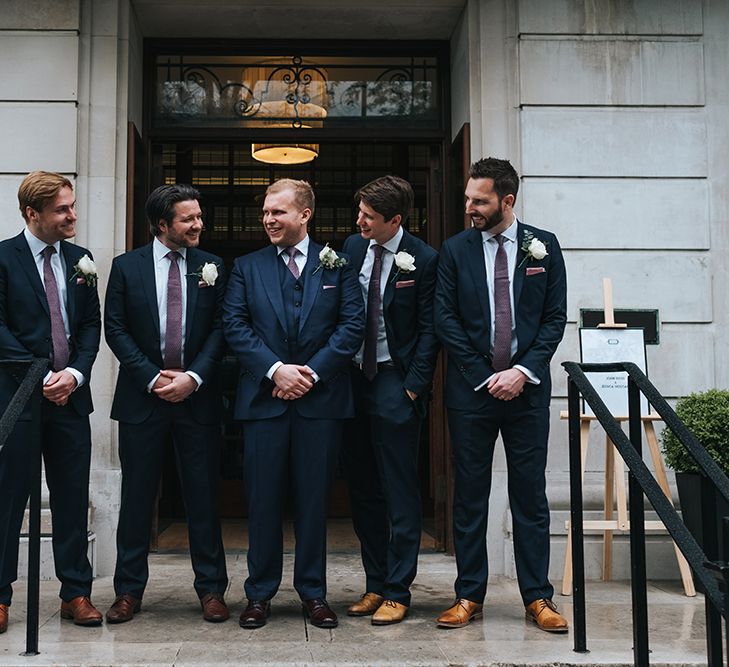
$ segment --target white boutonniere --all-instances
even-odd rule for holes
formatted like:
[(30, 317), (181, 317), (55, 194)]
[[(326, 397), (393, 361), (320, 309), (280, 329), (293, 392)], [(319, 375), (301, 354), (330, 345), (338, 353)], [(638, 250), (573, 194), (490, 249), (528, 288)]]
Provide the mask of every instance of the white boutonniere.
[(518, 266), (520, 267), (528, 260), (535, 260), (539, 261), (548, 255), (546, 247), (544, 243), (533, 235), (530, 231), (525, 231), (521, 249), (525, 254), (525, 256)]
[(319, 254), (319, 264), (312, 273), (315, 274), (322, 269), (332, 269), (344, 267), (348, 263), (346, 259), (338, 256), (337, 254), (327, 243), (322, 249)]
[(80, 284), (84, 283), (91, 287), (96, 286), (98, 277), (97, 272), (97, 268), (94, 261), (86, 254), (84, 254), (73, 268), (74, 272), (70, 278), (69, 281), (76, 279), (76, 283)]
[(397, 270), (389, 282), (394, 282), (401, 273), (409, 273), (415, 271), (416, 268), (415, 263), (415, 257), (405, 251), (400, 251), (394, 255), (394, 262)]
[(214, 286), (218, 276), (218, 267), (215, 263), (207, 262), (196, 271), (186, 275), (192, 277), (198, 277), (200, 287), (205, 287)]

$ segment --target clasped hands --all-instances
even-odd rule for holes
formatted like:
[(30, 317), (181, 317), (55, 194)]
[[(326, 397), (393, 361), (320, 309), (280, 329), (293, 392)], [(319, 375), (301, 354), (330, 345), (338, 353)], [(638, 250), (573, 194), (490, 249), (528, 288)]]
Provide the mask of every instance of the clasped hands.
[(189, 374), (180, 369), (165, 369), (160, 371), (160, 374), (151, 390), (160, 398), (169, 402), (175, 403), (183, 401), (194, 392), (197, 387), (197, 381)]
[(526, 375), (520, 370), (516, 368), (511, 368), (495, 373), (491, 378), (485, 387), (493, 397), (499, 400), (509, 401), (521, 394), (527, 379)]
[(51, 372), (49, 379), (43, 386), (43, 397), (60, 407), (66, 405), (71, 394), (76, 389), (77, 383), (76, 379), (69, 371), (64, 370)]
[(306, 365), (288, 364), (283, 364), (277, 368), (273, 374), (272, 379), (275, 385), (272, 391), (272, 397), (286, 400), (294, 400), (302, 397), (313, 387), (315, 383), (312, 369)]

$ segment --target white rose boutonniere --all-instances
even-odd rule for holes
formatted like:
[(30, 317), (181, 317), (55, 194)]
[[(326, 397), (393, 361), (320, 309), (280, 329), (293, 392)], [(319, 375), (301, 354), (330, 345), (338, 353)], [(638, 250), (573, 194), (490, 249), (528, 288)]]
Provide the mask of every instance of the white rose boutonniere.
[(526, 230), (521, 248), (521, 250), (526, 254), (519, 266), (520, 267), (528, 260), (540, 260), (545, 258), (548, 254), (545, 244), (530, 232)]
[(215, 263), (207, 262), (196, 271), (186, 275), (190, 277), (197, 277), (199, 281), (199, 287), (209, 287), (214, 286), (218, 277), (218, 267)]
[(91, 287), (96, 286), (98, 277), (97, 272), (97, 268), (94, 261), (86, 254), (84, 254), (73, 268), (74, 272), (69, 280), (71, 281), (76, 280), (76, 284), (82, 284), (84, 283)]
[(338, 256), (337, 254), (327, 243), (322, 249), (319, 254), (319, 264), (312, 273), (315, 274), (322, 269), (332, 269), (344, 267), (347, 263), (346, 259)]
[(401, 273), (409, 273), (416, 270), (415, 261), (415, 257), (406, 251), (400, 251), (394, 255), (394, 262), (397, 269), (390, 282), (394, 282)]

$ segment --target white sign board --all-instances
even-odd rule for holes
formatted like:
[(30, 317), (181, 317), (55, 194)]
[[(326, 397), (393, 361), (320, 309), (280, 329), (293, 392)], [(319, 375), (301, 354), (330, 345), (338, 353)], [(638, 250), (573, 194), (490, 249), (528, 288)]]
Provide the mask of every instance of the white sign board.
[[(604, 328), (580, 328), (581, 359), (583, 363), (600, 363), (633, 362), (647, 375), (645, 346), (643, 329), (637, 328), (614, 329)], [(628, 408), (627, 373), (623, 372), (613, 373), (585, 373), (588, 378), (614, 417), (628, 417)], [(649, 412), (647, 399), (641, 393), (641, 416), (647, 416)], [(584, 413), (588, 415), (595, 414), (585, 401)]]

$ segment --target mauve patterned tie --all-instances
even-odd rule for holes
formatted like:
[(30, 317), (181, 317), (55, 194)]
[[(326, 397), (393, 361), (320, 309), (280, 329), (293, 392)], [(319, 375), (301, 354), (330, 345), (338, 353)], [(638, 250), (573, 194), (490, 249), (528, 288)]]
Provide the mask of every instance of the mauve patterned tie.
[(492, 360), (494, 371), (501, 371), (509, 368), (511, 357), (512, 327), (512, 320), (510, 290), (510, 282), (507, 255), (503, 245), (505, 238), (497, 234), (494, 238), (498, 245), (495, 259), (494, 274), (494, 340)]
[(43, 272), (46, 295), (50, 313), (53, 354), (52, 369), (58, 371), (67, 368), (69, 357), (69, 347), (62, 316), (59, 292), (57, 282), (51, 266), (51, 257), (56, 251), (53, 246), (47, 246), (43, 251)]
[(371, 381), (377, 373), (377, 344), (379, 328), (379, 319), (381, 308), (381, 296), (380, 289), (381, 279), (383, 246), (375, 244), (371, 247), (374, 252), (374, 260), (368, 288), (367, 303), (366, 331), (364, 344), (362, 369), (366, 378)]
[(170, 261), (167, 291), (167, 310), (165, 344), (164, 364), (166, 369), (182, 369), (182, 300), (181, 279), (178, 261), (180, 254), (175, 251), (169, 251), (166, 256)]
[(286, 248), (285, 251), (289, 256), (287, 264), (288, 268), (294, 277), (294, 278), (298, 280), (300, 276), (300, 272), (296, 263), (295, 257), (298, 251), (296, 247), (292, 246)]

